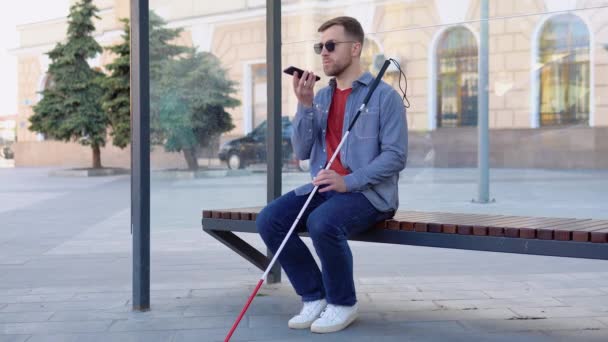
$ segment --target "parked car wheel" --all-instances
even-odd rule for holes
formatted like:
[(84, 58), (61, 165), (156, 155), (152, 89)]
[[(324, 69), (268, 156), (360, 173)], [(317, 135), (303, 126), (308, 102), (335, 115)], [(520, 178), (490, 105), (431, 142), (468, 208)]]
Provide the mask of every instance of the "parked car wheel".
[(1, 148), (0, 149), (0, 157), (1, 157), (5, 159), (12, 159), (14, 158), (14, 154), (12, 150), (9, 146), (5, 146)]
[(228, 168), (233, 169), (242, 169), (244, 166), (241, 157), (236, 153), (231, 153), (228, 157), (227, 162)]

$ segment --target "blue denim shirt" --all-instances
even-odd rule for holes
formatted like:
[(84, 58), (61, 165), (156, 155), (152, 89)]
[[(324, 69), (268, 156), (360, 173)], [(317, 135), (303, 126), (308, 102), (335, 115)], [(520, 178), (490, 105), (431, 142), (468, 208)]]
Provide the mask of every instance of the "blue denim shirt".
[[(408, 140), (406, 115), (401, 96), (385, 82), (380, 82), (367, 105), (366, 109), (361, 113), (340, 152), (341, 163), (351, 173), (343, 177), (348, 191), (362, 192), (375, 208), (384, 212), (398, 209), (398, 186), (399, 172), (404, 169), (406, 164)], [(299, 104), (293, 123), (294, 131), (292, 137), (292, 143), (297, 158), (301, 160), (310, 159), (311, 175), (313, 179), (324, 166), (327, 160), (326, 145), (326, 134), (328, 114), (336, 81), (332, 78), (328, 86), (321, 89), (315, 96), (312, 107), (307, 108)], [(343, 130), (343, 136), (367, 94), (374, 78), (370, 73), (366, 72), (352, 84), (352, 91), (346, 102)], [(310, 194), (314, 187), (311, 182), (295, 189), (296, 196)]]

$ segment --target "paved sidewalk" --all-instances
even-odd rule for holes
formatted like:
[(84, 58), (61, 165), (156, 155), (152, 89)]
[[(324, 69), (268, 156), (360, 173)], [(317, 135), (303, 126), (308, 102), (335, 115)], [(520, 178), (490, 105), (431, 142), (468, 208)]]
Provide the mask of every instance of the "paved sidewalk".
[[(154, 180), (152, 187), (152, 310), (144, 313), (131, 311), (131, 236), (129, 230), (129, 177), (78, 178), (50, 178), (46, 169), (0, 169), (0, 341), (221, 341), (262, 273), (200, 230), (200, 209), (257, 205), (264, 203), (265, 175), (187, 180)], [(504, 254), (352, 242), (357, 286), (362, 315), (352, 327), (335, 335), (319, 335), (287, 329), (286, 321), (301, 305), (287, 282), (263, 287), (232, 340), (236, 341), (608, 341), (608, 274), (607, 261)], [(499, 170), (493, 173), (493, 193), (498, 202), (486, 206), (468, 202), (475, 192), (475, 170), (407, 170), (401, 182), (401, 205), (410, 209), (479, 212), (608, 218), (608, 173)], [(285, 174), (284, 189), (305, 181), (306, 174)], [(244, 234), (244, 238), (261, 248), (258, 237)]]

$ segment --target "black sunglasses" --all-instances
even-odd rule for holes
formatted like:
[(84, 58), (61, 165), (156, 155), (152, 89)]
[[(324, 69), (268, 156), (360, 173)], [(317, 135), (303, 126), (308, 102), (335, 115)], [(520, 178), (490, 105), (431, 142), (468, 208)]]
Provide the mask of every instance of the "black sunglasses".
[(331, 40), (324, 43), (318, 43), (314, 44), (314, 49), (315, 53), (320, 54), (321, 54), (324, 46), (328, 52), (332, 52), (335, 50), (336, 44), (343, 43), (357, 43), (354, 41), (331, 41)]

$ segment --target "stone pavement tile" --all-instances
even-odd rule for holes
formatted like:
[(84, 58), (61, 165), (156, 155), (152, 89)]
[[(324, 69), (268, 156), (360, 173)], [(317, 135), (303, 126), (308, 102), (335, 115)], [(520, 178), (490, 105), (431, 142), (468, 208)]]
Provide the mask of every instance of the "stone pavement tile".
[[(207, 317), (190, 317), (168, 318), (136, 319), (123, 320), (115, 321), (113, 325), (110, 327), (110, 331), (114, 332), (125, 331), (140, 331), (163, 330), (203, 329), (230, 327), (237, 316), (209, 316)], [(247, 322), (242, 322), (242, 323), (247, 324)]]
[(419, 311), (390, 312), (382, 313), (384, 319), (390, 322), (426, 321), (454, 321), (470, 319), (508, 319), (517, 315), (514, 312), (505, 308), (501, 308), (497, 309), (487, 309), (465, 310), (441, 310)]
[[(248, 298), (238, 298), (237, 300), (226, 298), (216, 298), (207, 302), (181, 306), (185, 317), (196, 316), (205, 316), (232, 315), (236, 316), (241, 310), (247, 299)], [(294, 298), (288, 299), (284, 299), (268, 297), (260, 297), (255, 299), (248, 310), (248, 314), (266, 314), (270, 313), (277, 314), (293, 314), (301, 309), (301, 300)]]
[(31, 289), (25, 288), (0, 288), (0, 295), (4, 296), (7, 295), (26, 295), (31, 293)]
[(0, 335), (0, 342), (24, 342), (28, 340), (29, 337), (30, 339), (30, 335)]
[[(428, 284), (447, 283), (445, 284), (454, 283), (467, 283), (476, 282), (481, 280), (480, 276), (457, 275), (452, 276), (377, 276), (373, 277), (367, 276), (356, 278), (357, 285), (376, 285), (399, 286), (411, 286), (411, 284)], [(377, 265), (374, 265), (376, 269), (378, 269)]]
[(397, 291), (402, 292), (411, 291), (416, 292), (420, 290), (414, 285), (400, 284), (384, 285), (386, 284), (381, 285), (373, 284), (367, 284), (365, 285), (357, 285), (356, 288), (357, 292), (365, 293), (388, 292)]
[(258, 328), (262, 329), (280, 327), (286, 325), (289, 319), (293, 316), (292, 314), (288, 315), (282, 315), (269, 314), (265, 315), (250, 315), (248, 321), (248, 327), (254, 329)]
[(411, 311), (420, 311), (437, 310), (441, 308), (432, 301), (371, 301), (373, 302), (363, 303), (359, 306), (360, 312), (388, 312)]
[[(258, 328), (268, 328), (281, 327), (286, 326), (288, 321), (295, 313), (287, 315), (278, 315), (270, 313), (265, 315), (250, 315), (248, 321), (249, 323), (248, 327), (253, 329)], [(359, 315), (358, 321), (362, 321), (371, 322), (375, 321), (384, 322), (386, 321), (381, 313), (377, 313), (361, 312)]]
[(462, 310), (473, 309), (499, 308), (520, 307), (540, 307), (551, 306), (555, 307), (560, 306), (565, 306), (565, 304), (553, 298), (535, 297), (530, 298), (497, 299), (473, 300), (452, 300), (434, 301), (439, 307), (449, 309), (458, 309)]
[(405, 292), (372, 293), (368, 294), (372, 301), (378, 301), (409, 300), (413, 301), (418, 300), (440, 300), (463, 299), (488, 299), (491, 297), (481, 291), (468, 291), (457, 290), (453, 291), (427, 291), (413, 292), (414, 291)]
[(567, 280), (548, 280), (528, 281), (524, 282), (531, 288), (540, 289), (560, 289), (575, 288), (579, 288), (583, 286), (587, 288), (593, 288), (608, 287), (608, 279), (594, 279), (586, 280), (572, 279)]
[(58, 286), (40, 287), (32, 288), (31, 291), (32, 294), (41, 294), (64, 293), (69, 293), (76, 294), (82, 292), (85, 287), (87, 292), (128, 292), (132, 290), (132, 287), (129, 285), (113, 286), (108, 286), (92, 285), (88, 284), (86, 287), (78, 286), (64, 286), (66, 287)]
[(182, 313), (183, 317), (200, 317), (217, 316), (219, 315), (224, 316), (228, 316), (233, 315), (236, 319), (236, 317), (242, 308), (242, 304), (240, 308), (233, 305), (229, 305), (213, 304), (215, 305), (199, 306), (192, 306), (184, 307)]
[(608, 272), (603, 272), (600, 271), (596, 272), (586, 272), (568, 273), (569, 276), (574, 279), (584, 280), (595, 279), (608, 279)]
[(56, 322), (62, 322), (66, 321), (70, 322), (81, 321), (88, 321), (111, 320), (129, 319), (131, 313), (125, 311), (123, 312), (110, 312), (98, 310), (91, 311), (89, 310), (80, 310), (76, 311), (59, 311), (54, 313), (49, 319), (49, 321)]
[(591, 308), (583, 307), (572, 307), (568, 306), (560, 307), (516, 307), (514, 306), (509, 308), (519, 316), (524, 317), (540, 317), (551, 318), (574, 317), (595, 317), (608, 315), (608, 311), (599, 310), (595, 310)]
[(200, 298), (217, 297), (221, 293), (222, 296), (230, 297), (237, 296), (247, 296), (247, 290), (240, 288), (233, 288), (231, 289), (226, 289), (222, 291), (215, 289), (199, 289), (191, 290), (190, 296)]
[(116, 308), (125, 308), (125, 301), (72, 301), (70, 302), (59, 302), (37, 303), (29, 303), (9, 304), (0, 310), (0, 312), (17, 312), (40, 311), (49, 311), (72, 310), (102, 310)]
[[(574, 278), (566, 276), (564, 273), (559, 273), (555, 276), (557, 274), (551, 273), (540, 274), (538, 273), (509, 273), (507, 274), (479, 275), (478, 281), (491, 282), (521, 282), (537, 280), (543, 280), (538, 277), (543, 276), (555, 279), (556, 277), (561, 280)], [(530, 277), (536, 274), (536, 278)]]
[(441, 275), (425, 276), (418, 275), (414, 276), (394, 277), (398, 280), (405, 283), (430, 283), (428, 284), (437, 283), (455, 283), (472, 282), (479, 281), (480, 277), (476, 275)]
[(371, 341), (376, 342), (404, 342), (415, 341), (405, 336), (373, 336), (373, 338), (369, 336), (365, 336), (355, 337), (350, 336), (346, 338), (342, 338), (338, 337), (334, 334), (327, 334), (325, 335), (320, 334), (316, 335), (313, 335), (309, 337), (299, 338), (288, 338), (268, 340), (264, 342), (299, 342), (322, 341), (337, 341), (360, 342), (367, 342)]
[[(247, 341), (261, 341), (276, 340), (287, 341), (291, 338), (308, 338), (313, 334), (308, 330), (294, 330), (290, 329), (286, 326), (268, 329), (260, 328), (252, 329), (242, 325), (242, 321), (231, 339), (232, 342)], [(208, 342), (223, 341), (229, 331), (230, 327), (225, 328), (201, 329), (190, 329), (177, 331), (174, 336), (172, 342)]]
[(466, 329), (460, 322), (456, 321), (422, 321), (418, 322), (409, 322), (391, 323), (396, 326), (402, 329), (406, 335), (423, 335), (429, 331), (438, 332), (454, 333), (455, 334), (461, 333), (465, 333)]
[[(132, 291), (108, 292), (92, 292), (84, 292), (76, 293), (71, 300), (76, 300), (80, 301), (87, 300), (122, 300), (126, 301), (132, 299)], [(166, 290), (150, 291), (150, 301), (153, 302), (161, 300), (169, 300), (185, 298), (189, 296), (190, 290), (183, 289), (179, 290)]]
[(355, 280), (356, 285), (385, 285), (389, 286), (399, 284), (406, 284), (410, 282), (406, 277), (356, 277)]
[(43, 322), (48, 320), (53, 314), (53, 312), (20, 312), (18, 313), (0, 313), (0, 323), (18, 323), (39, 322)]
[(601, 317), (595, 318), (599, 321), (603, 323), (608, 327), (608, 314), (605, 314), (604, 317)]
[(474, 341), (493, 342), (554, 342), (555, 341), (541, 332), (527, 331), (529, 332), (512, 332), (490, 333), (471, 332), (454, 334), (447, 334), (441, 339), (436, 338), (433, 332), (430, 332), (426, 335), (420, 335), (420, 338), (415, 338), (414, 341), (431, 341), (442, 342), (446, 341), (453, 342), (472, 342)]
[(589, 329), (587, 330), (571, 330), (549, 331), (544, 332), (552, 341), (561, 342), (583, 341), (586, 342), (604, 342), (608, 341), (608, 329)]
[(181, 289), (185, 290), (210, 289), (216, 289), (221, 290), (233, 288), (241, 288), (249, 286), (252, 290), (255, 286), (251, 280), (249, 281), (216, 281), (194, 282), (155, 282), (150, 285), (151, 290), (177, 290)]
[[(98, 342), (108, 342), (112, 341), (123, 342), (167, 342), (171, 341), (175, 333), (174, 331), (162, 332), (155, 331), (153, 332), (138, 331), (136, 332), (103, 333), (87, 334), (56, 334), (34, 335), (28, 342)], [(202, 338), (198, 341), (204, 341)]]
[(74, 298), (74, 294), (46, 294), (42, 295), (38, 294), (29, 294), (27, 295), (20, 295), (0, 296), (0, 303), (32, 303), (51, 302), (55, 302), (68, 301)]
[[(299, 297), (294, 296), (286, 298), (284, 297), (277, 297), (270, 295), (266, 296), (259, 296), (255, 298), (248, 310), (249, 313), (254, 314), (265, 314), (269, 313), (278, 314), (291, 314), (301, 309), (302, 303)], [(247, 299), (247, 297), (241, 297), (235, 302), (235, 306), (239, 310), (235, 310), (235, 314), (241, 310)]]
[(0, 330), (7, 334), (37, 334), (60, 333), (85, 332), (102, 332), (107, 330), (112, 323), (113, 322), (108, 320), (106, 321), (96, 321), (74, 322), (44, 322), (22, 323), (6, 323), (0, 324)]
[(587, 329), (602, 329), (607, 327), (599, 321), (589, 318), (549, 318), (545, 319), (522, 319), (500, 320), (464, 320), (460, 322), (469, 329), (485, 332), (520, 331), (561, 330), (571, 330), (576, 329), (580, 330)]
[(523, 282), (499, 282), (477, 281), (472, 282), (448, 283), (437, 283), (415, 284), (420, 291), (436, 291), (459, 290), (506, 290), (525, 289), (531, 287)]
[(530, 289), (514, 290), (485, 290), (483, 292), (492, 298), (502, 299), (528, 297), (573, 297), (596, 296), (601, 296), (606, 294), (598, 289), (588, 288), (568, 288), (548, 289), (544, 289), (528, 288)]
[(580, 297), (554, 297), (558, 300), (566, 305), (573, 306), (599, 308), (603, 309), (608, 310), (608, 295), (602, 296)]
[(342, 336), (339, 334), (314, 335), (304, 338), (287, 338), (272, 340), (267, 340), (264, 342), (297, 342), (320, 341), (355, 342), (417, 342), (475, 342), (479, 341), (488, 342), (552, 342), (554, 341), (544, 334), (537, 332), (489, 334), (479, 333), (468, 333), (470, 332), (459, 333), (447, 331), (427, 331), (419, 333), (409, 334), (407, 330), (403, 330), (399, 333), (395, 333), (384, 335), (377, 335), (371, 336), (367, 335), (361, 336)]

